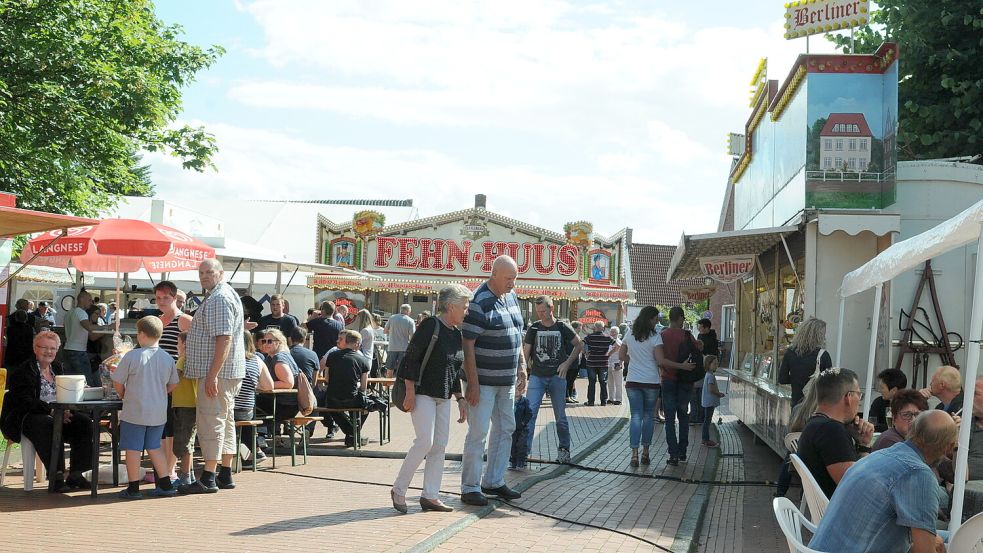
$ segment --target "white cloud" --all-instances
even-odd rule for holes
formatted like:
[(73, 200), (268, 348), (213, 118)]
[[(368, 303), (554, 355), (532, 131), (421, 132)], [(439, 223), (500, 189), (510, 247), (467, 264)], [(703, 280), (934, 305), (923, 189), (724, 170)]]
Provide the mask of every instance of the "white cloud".
[(335, 199), (339, 198), (398, 199), (411, 198), (423, 217), (470, 207), (475, 193), (486, 193), (491, 210), (558, 231), (565, 222), (583, 219), (593, 221), (600, 234), (612, 234), (625, 226), (633, 227), (637, 242), (674, 243), (683, 229), (705, 231), (714, 229), (716, 221), (694, 225), (694, 213), (718, 211), (718, 198), (683, 196), (685, 179), (674, 177), (642, 177), (626, 174), (595, 176), (546, 174), (527, 167), (509, 166), (487, 169), (467, 167), (451, 157), (431, 150), (375, 150), (320, 146), (277, 131), (243, 128), (220, 123), (204, 122), (222, 147), (215, 161), (220, 171), (200, 173), (182, 170), (177, 159), (156, 153), (147, 153), (145, 159), (152, 163), (159, 198), (190, 201), (199, 196), (253, 199)]

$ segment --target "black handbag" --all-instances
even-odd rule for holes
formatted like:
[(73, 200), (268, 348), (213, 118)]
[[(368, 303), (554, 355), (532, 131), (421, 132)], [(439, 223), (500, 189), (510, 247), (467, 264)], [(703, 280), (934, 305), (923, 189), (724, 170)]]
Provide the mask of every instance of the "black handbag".
[[(404, 406), (404, 402), (406, 395), (406, 390), (405, 379), (400, 376), (403, 366), (409, 361), (408, 356), (404, 356), (401, 361), (396, 373), (396, 381), (394, 384), (391, 397), (393, 402), (399, 410), (406, 412)], [(417, 388), (422, 380), (423, 372), (430, 358), (438, 338), (440, 327), (440, 322), (435, 320), (434, 332), (424, 356), (419, 368), (418, 375), (416, 382)]]

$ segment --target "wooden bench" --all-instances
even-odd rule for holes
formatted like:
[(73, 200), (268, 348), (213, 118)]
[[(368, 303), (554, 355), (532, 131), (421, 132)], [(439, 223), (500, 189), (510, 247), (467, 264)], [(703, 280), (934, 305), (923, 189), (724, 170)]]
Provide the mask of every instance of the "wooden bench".
[(292, 466), (296, 466), (296, 437), (299, 433), (302, 439), (304, 460), (303, 464), (307, 465), (307, 446), (308, 440), (306, 427), (311, 423), (324, 421), (324, 417), (318, 416), (296, 416), (284, 421), (288, 431), (290, 440)]
[(354, 448), (356, 452), (361, 448), (361, 435), (362, 415), (367, 415), (371, 412), (362, 408), (338, 408), (318, 407), (313, 410), (314, 413), (323, 414), (342, 413), (346, 414), (354, 430)]
[(240, 454), (242, 439), (241, 429), (247, 427), (253, 427), (253, 442), (252, 446), (253, 458), (252, 469), (254, 473), (256, 470), (257, 434), (256, 429), (265, 422), (261, 420), (244, 420), (240, 421), (235, 421), (236, 434), (237, 440), (236, 450), (234, 460), (234, 472), (241, 472)]

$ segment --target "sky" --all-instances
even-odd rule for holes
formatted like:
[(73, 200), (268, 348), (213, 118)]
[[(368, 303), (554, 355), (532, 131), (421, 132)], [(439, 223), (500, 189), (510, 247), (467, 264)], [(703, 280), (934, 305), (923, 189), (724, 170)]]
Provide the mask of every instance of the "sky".
[[(184, 109), (179, 123), (203, 124), (218, 139), (217, 171), (184, 171), (175, 157), (148, 152), (157, 196), (193, 207), (194, 198), (293, 199), (412, 199), (421, 217), (472, 207), (475, 193), (487, 194), (489, 210), (557, 231), (568, 221), (587, 220), (603, 236), (631, 226), (634, 242), (676, 244), (681, 234), (715, 232), (731, 160), (725, 150), (728, 132), (741, 132), (748, 117), (749, 83), (761, 57), (769, 57), (769, 78), (784, 80), (796, 56), (805, 51), (805, 40), (784, 40), (782, 2), (701, 1), (457, 0), (157, 0), (158, 18), (184, 27), (183, 39), (198, 45), (220, 44), (227, 53), (184, 90)], [(812, 37), (812, 52), (833, 51), (823, 37)]]

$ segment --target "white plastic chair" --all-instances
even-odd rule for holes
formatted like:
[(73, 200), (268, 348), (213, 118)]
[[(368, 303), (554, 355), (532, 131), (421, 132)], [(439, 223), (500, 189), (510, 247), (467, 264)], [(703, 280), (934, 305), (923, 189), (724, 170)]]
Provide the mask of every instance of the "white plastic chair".
[(808, 547), (802, 543), (801, 527), (805, 526), (808, 530), (814, 534), (816, 532), (816, 528), (795, 506), (791, 501), (784, 497), (778, 497), (773, 500), (773, 509), (778, 523), (788, 543), (790, 553), (822, 553)]
[[(32, 491), (35, 480), (39, 483), (45, 481), (45, 467), (37, 455), (33, 443), (27, 438), (22, 436), (20, 445), (23, 461), (24, 491)], [(0, 466), (0, 486), (2, 486), (6, 473), (12, 448), (8, 441), (4, 455), (3, 462)], [(33, 459), (35, 462), (28, 462)]]
[(947, 548), (948, 553), (983, 553), (983, 513), (979, 513), (968, 520), (960, 526), (950, 539)]
[(808, 468), (797, 454), (792, 453), (790, 456), (794, 467), (800, 477), (803, 487), (803, 500), (808, 506), (808, 512), (813, 524), (818, 526), (822, 518), (829, 503), (829, 500)]
[(784, 444), (786, 449), (789, 454), (797, 453), (799, 439), (801, 435), (801, 432), (793, 432), (787, 434), (784, 439)]

